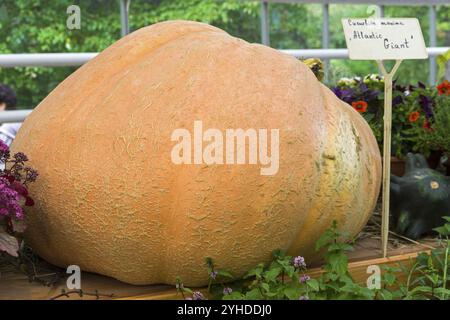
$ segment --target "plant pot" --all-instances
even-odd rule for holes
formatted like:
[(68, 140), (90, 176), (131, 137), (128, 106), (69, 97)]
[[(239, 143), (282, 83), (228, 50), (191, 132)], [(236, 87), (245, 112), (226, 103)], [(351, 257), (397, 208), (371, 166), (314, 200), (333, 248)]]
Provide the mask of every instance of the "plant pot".
[(405, 161), (393, 156), (391, 156), (391, 174), (395, 175), (400, 177), (404, 175), (405, 171)]
[[(405, 161), (396, 157), (392, 156), (391, 157), (391, 174), (395, 175), (400, 177), (404, 175), (405, 171)], [(435, 169), (439, 166), (440, 160), (443, 155), (443, 151), (431, 151), (430, 155), (427, 159), (428, 164), (431, 169)], [(447, 175), (450, 175), (450, 164), (448, 160), (445, 165), (447, 170)]]

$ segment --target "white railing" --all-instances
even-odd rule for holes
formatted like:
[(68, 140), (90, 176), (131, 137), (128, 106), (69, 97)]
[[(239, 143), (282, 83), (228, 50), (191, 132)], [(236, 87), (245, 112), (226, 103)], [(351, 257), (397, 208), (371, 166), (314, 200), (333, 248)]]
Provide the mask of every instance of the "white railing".
[[(74, 66), (80, 66), (93, 58), (99, 53), (31, 53), (27, 54), (0, 54), (0, 67), (51, 67)], [(323, 59), (344, 59), (348, 58), (348, 49), (289, 49), (280, 51), (296, 57), (309, 58), (313, 57)], [(32, 109), (22, 110), (0, 112), (0, 123), (17, 122), (22, 122), (31, 113)], [(450, 48), (444, 47), (433, 47), (427, 49), (429, 56), (434, 57), (446, 52)]]
[(31, 109), (28, 109), (24, 110), (4, 111), (0, 112), (0, 123), (2, 123), (23, 122), (28, 115), (34, 110)]
[[(80, 66), (93, 58), (99, 53), (28, 53), (24, 54), (0, 54), (0, 67), (52, 67), (75, 66)], [(279, 50), (281, 51), (297, 57), (309, 58), (313, 57), (323, 59), (348, 59), (348, 49), (288, 49), (286, 50)], [(427, 49), (429, 56), (434, 57), (444, 53), (450, 49), (447, 47), (432, 47)]]

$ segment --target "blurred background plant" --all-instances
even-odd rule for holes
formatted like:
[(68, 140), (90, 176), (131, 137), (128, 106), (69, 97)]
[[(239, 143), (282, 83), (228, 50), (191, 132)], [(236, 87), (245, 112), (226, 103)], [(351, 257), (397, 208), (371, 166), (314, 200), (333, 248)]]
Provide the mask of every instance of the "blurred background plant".
[[(120, 38), (120, 17), (118, 1), (104, 0), (61, 0), (57, 1), (37, 0), (0, 0), (0, 53), (67, 52), (99, 52)], [(132, 0), (130, 7), (130, 26), (132, 31), (157, 22), (173, 19), (186, 19), (206, 22), (223, 29), (233, 35), (251, 42), (260, 42), (260, 1), (222, 0)], [(270, 8), (271, 31), (271, 47), (283, 49), (321, 48), (322, 16), (321, 4), (293, 4), (271, 3)], [(60, 82), (76, 69), (70, 67), (48, 68), (22, 67), (9, 69), (0, 69), (0, 83), (5, 83), (11, 86), (17, 91), (19, 99), (19, 108), (33, 108)], [(367, 5), (352, 5), (330, 4), (330, 48), (345, 48), (340, 19), (344, 17), (367, 17), (373, 13)], [(364, 61), (331, 60), (329, 65), (331, 69), (326, 84), (335, 84), (339, 78), (367, 74), (376, 70), (376, 65)], [(398, 72), (398, 82), (402, 84), (416, 83), (418, 81), (426, 82), (428, 78), (428, 61), (406, 60)], [(421, 17), (420, 21), (426, 41), (428, 43), (428, 6), (385, 6), (386, 17)], [(450, 6), (437, 6), (437, 46), (446, 46), (450, 45)], [(81, 30), (70, 30), (66, 29), (67, 7), (72, 4), (79, 5), (81, 9)]]

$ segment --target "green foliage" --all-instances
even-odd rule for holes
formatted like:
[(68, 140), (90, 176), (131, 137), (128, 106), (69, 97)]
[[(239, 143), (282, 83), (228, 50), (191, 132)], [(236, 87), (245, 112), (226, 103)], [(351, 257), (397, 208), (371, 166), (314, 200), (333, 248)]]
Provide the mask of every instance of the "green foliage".
[[(299, 300), (316, 299), (320, 300), (329, 299), (371, 299), (375, 296), (375, 292), (356, 283), (348, 272), (348, 260), (346, 252), (353, 250), (352, 245), (348, 243), (348, 234), (339, 232), (335, 222), (330, 229), (326, 231), (318, 241), (316, 245), (317, 250), (324, 252), (325, 263), (323, 267), (325, 271), (318, 279), (313, 279), (306, 274), (307, 269), (302, 256), (294, 257), (286, 255), (283, 251), (278, 250), (273, 253), (273, 261), (266, 265), (261, 263), (249, 270), (243, 278), (230, 283), (231, 274), (218, 271), (214, 278), (210, 277), (208, 290), (213, 297), (226, 300)], [(208, 273), (211, 274), (215, 269), (212, 258), (207, 258)], [(177, 281), (177, 288), (183, 287)]]
[(406, 284), (400, 286), (402, 293), (405, 295), (401, 298), (411, 300), (448, 300), (450, 297), (449, 282), (450, 256), (450, 242), (449, 238), (450, 232), (450, 217), (442, 217), (446, 221), (444, 225), (435, 229), (440, 234), (442, 241), (440, 247), (432, 250), (430, 254), (424, 253), (419, 254), (413, 266), (408, 273), (408, 279)]
[[(410, 152), (418, 152), (427, 156), (433, 151), (450, 152), (450, 95), (444, 90), (450, 90), (450, 84), (444, 82), (436, 87), (430, 87), (420, 82), (416, 85), (402, 86), (395, 81), (393, 85), (392, 116), (392, 154), (402, 159)], [(338, 97), (349, 104), (360, 102), (367, 104), (367, 110), (359, 110), (372, 129), (381, 150), (383, 150), (384, 104), (384, 79), (377, 74), (370, 74), (362, 78), (358, 77), (350, 78), (341, 78), (333, 90)]]
[(417, 101), (419, 101), (420, 95), (429, 97), (433, 102), (432, 117), (428, 117), (422, 113), (417, 121), (408, 123), (408, 126), (402, 139), (407, 143), (411, 143), (412, 147), (412, 151), (419, 152), (425, 155), (429, 155), (431, 151), (435, 150), (444, 152), (448, 156), (450, 156), (450, 94), (439, 94), (437, 90), (433, 88), (433, 89), (414, 90), (408, 99), (413, 102), (410, 105), (412, 109), (419, 110), (420, 107)]
[[(249, 270), (243, 278), (229, 282), (233, 278), (231, 274), (227, 272), (216, 270), (211, 258), (206, 259), (207, 268), (211, 279), (208, 288), (209, 295), (215, 299), (232, 300), (306, 300), (310, 299), (321, 300), (352, 300), (357, 299), (374, 300), (409, 300), (450, 299), (449, 279), (450, 263), (450, 217), (443, 217), (445, 224), (441, 227), (435, 229), (441, 236), (441, 246), (433, 250), (430, 254), (420, 253), (416, 259), (410, 261), (411, 269), (400, 263), (397, 267), (386, 265), (381, 266), (382, 270), (379, 287), (371, 289), (354, 281), (348, 270), (348, 252), (354, 250), (347, 233), (339, 231), (335, 221), (316, 243), (316, 250), (322, 253), (325, 261), (322, 275), (316, 279), (307, 276), (307, 268), (302, 257), (291, 257), (278, 250), (273, 253), (273, 261), (267, 265), (262, 263)], [(203, 295), (183, 286), (181, 279), (177, 278), (176, 288), (186, 300), (186, 294), (191, 294), (193, 299), (204, 299)], [(406, 277), (406, 282), (400, 282), (399, 277), (403, 273)], [(216, 271), (214, 278), (210, 275)]]

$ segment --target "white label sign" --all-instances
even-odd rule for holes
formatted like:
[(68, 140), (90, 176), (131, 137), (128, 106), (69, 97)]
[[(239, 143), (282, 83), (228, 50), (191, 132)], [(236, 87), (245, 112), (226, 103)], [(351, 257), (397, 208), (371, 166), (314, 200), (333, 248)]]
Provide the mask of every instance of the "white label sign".
[(419, 22), (416, 18), (378, 18), (356, 19), (348, 18), (342, 20), (343, 27), (350, 59), (355, 60), (385, 60), (408, 59), (424, 59), (428, 58), (425, 44)]

